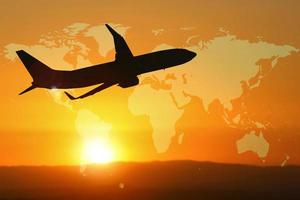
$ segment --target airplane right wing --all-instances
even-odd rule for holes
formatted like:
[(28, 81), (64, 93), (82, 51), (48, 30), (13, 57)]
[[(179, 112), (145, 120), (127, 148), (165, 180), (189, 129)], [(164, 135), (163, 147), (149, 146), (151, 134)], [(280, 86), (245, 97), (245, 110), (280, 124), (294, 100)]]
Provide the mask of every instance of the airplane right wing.
[(115, 58), (116, 61), (125, 60), (129, 60), (127, 59), (133, 57), (133, 55), (128, 46), (124, 38), (111, 27), (107, 24), (104, 25), (108, 28), (108, 29), (112, 35), (114, 40), (115, 48), (116, 53)]
[(102, 84), (101, 85), (86, 93), (82, 95), (77, 97), (73, 97), (72, 95), (65, 91), (64, 93), (67, 95), (70, 100), (73, 100), (85, 98), (94, 94), (103, 90), (116, 84), (118, 83), (104, 83)]

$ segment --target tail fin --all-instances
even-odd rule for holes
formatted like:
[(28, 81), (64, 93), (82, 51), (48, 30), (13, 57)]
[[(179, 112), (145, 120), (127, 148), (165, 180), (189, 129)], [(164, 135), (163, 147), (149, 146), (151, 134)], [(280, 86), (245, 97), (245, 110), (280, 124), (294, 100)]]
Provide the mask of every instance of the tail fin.
[(27, 53), (23, 50), (20, 50), (16, 52), (18, 56), (19, 57), (29, 73), (33, 79), (32, 85), (28, 88), (19, 94), (20, 95), (33, 89), (36, 87), (34, 83), (39, 83), (40, 81), (41, 80), (46, 77), (50, 75), (48, 74), (51, 73), (52, 69)]
[(32, 77), (33, 79), (33, 81), (38, 80), (40, 79), (42, 75), (48, 72), (52, 72), (50, 71), (53, 70), (46, 65), (32, 56), (27, 53), (23, 50), (20, 50), (16, 52), (18, 56), (21, 60), (24, 65)]

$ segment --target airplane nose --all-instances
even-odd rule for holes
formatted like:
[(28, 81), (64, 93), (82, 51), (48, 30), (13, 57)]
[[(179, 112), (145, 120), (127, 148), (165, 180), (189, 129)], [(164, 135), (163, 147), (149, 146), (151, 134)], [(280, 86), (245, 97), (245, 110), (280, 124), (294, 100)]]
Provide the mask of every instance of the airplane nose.
[(196, 53), (192, 51), (188, 51), (188, 54), (191, 60), (192, 59), (197, 55)]

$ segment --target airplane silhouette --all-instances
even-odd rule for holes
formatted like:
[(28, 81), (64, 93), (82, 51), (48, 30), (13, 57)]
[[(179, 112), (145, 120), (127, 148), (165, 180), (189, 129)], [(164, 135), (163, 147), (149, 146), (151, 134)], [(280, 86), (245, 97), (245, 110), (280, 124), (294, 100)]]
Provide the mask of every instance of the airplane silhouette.
[(23, 49), (16, 52), (33, 79), (32, 85), (19, 94), (19, 96), (35, 88), (60, 89), (65, 89), (78, 88), (101, 84), (94, 89), (78, 97), (74, 97), (70, 94), (66, 92), (64, 93), (72, 100), (87, 97), (114, 85), (117, 85), (123, 88), (134, 86), (140, 83), (137, 76), (144, 73), (167, 68), (182, 64), (188, 62), (196, 56), (196, 53), (185, 49), (181, 49), (177, 48), (173, 49), (159, 51), (142, 55), (134, 56), (130, 50), (126, 42), (123, 37), (107, 24), (105, 25), (113, 36), (115, 47), (115, 61), (69, 71), (57, 70), (52, 69), (24, 51)]

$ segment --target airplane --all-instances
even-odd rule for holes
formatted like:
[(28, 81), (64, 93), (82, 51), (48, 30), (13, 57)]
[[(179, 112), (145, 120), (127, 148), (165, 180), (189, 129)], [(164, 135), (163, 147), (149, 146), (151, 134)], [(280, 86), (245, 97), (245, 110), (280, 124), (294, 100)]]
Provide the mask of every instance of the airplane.
[(19, 96), (35, 88), (58, 89), (65, 89), (80, 88), (100, 84), (99, 86), (86, 93), (81, 95), (82, 96), (75, 97), (65, 91), (65, 93), (70, 100), (80, 99), (85, 98), (112, 86), (116, 85), (122, 88), (128, 88), (139, 84), (138, 76), (142, 74), (183, 64), (193, 59), (197, 54), (186, 49), (178, 48), (158, 51), (137, 56), (133, 55), (124, 38), (119, 34), (109, 25), (105, 23), (105, 25), (113, 37), (115, 48), (115, 60), (111, 62), (68, 71), (64, 70), (58, 70), (52, 69), (37, 59), (27, 53), (23, 50), (15, 51), (30, 74), (33, 80), (32, 85), (20, 93)]

